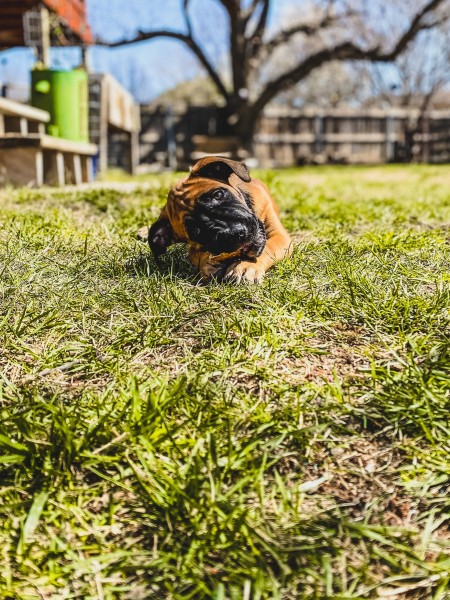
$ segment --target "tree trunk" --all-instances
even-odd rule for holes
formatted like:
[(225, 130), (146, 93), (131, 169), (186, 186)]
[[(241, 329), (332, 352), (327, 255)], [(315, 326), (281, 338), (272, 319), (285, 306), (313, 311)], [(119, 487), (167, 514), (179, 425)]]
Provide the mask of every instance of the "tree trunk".
[(250, 155), (253, 155), (253, 148), (254, 136), (257, 125), (259, 115), (253, 109), (247, 100), (239, 98), (230, 104), (227, 108), (227, 119), (230, 135), (237, 137), (240, 143), (240, 147)]

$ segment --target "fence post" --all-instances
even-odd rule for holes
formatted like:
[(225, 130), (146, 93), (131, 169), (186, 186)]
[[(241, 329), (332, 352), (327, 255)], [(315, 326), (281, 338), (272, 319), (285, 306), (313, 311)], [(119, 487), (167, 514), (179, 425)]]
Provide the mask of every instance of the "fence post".
[(394, 158), (394, 145), (391, 134), (392, 132), (392, 123), (393, 121), (391, 116), (388, 113), (386, 116), (385, 130), (386, 128), (385, 141), (385, 162), (391, 162)]
[(168, 107), (166, 110), (165, 120), (165, 124), (167, 139), (168, 165), (170, 169), (174, 171), (177, 170), (177, 163), (176, 140), (175, 136), (173, 115), (172, 108)]
[(314, 146), (314, 152), (319, 155), (323, 150), (323, 115), (316, 115), (315, 119), (314, 130), (315, 135)]
[(430, 163), (430, 117), (428, 113), (423, 116), (422, 127), (422, 163)]

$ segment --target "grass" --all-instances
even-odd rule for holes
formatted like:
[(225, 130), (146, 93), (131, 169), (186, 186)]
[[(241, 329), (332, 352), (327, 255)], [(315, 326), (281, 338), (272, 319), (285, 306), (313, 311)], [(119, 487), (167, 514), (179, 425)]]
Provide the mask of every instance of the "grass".
[(449, 287), (450, 167), (409, 167), (317, 168), (261, 173), (282, 208), (284, 222), (297, 240), (293, 258), (275, 267), (261, 286), (200, 285), (182, 247), (171, 248), (159, 273), (147, 248), (133, 239), (136, 229), (155, 218), (174, 176), (149, 176), (134, 193), (117, 190), (61, 191), (4, 190), (0, 192), (0, 507), (0, 598), (242, 599), (349, 598), (450, 599), (450, 380)]

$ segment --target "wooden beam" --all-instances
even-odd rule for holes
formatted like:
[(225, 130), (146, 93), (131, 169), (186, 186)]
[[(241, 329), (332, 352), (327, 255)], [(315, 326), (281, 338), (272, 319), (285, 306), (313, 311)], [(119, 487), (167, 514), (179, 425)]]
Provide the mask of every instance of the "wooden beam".
[(91, 156), (89, 156), (85, 158), (86, 162), (86, 172), (87, 176), (86, 180), (89, 184), (90, 183), (94, 180), (94, 176), (93, 161)]
[(26, 136), (28, 133), (28, 122), (26, 118), (22, 117), (20, 119), (20, 134)]
[(36, 153), (35, 157), (36, 173), (36, 185), (39, 187), (43, 185), (44, 183), (44, 159), (43, 152), (39, 150)]
[(44, 66), (48, 67), (50, 63), (50, 16), (49, 11), (46, 7), (42, 5), (39, 9), (41, 25), (41, 38), (40, 43), (37, 49), (38, 53), (38, 59)]
[(50, 114), (46, 111), (29, 106), (15, 101), (0, 97), (0, 113), (4, 115), (18, 117), (23, 117), (28, 119), (45, 123), (50, 121)]
[(94, 144), (73, 141), (46, 135), (42, 136), (38, 134), (21, 135), (20, 133), (5, 133), (0, 139), (0, 147), (37, 147), (46, 150), (50, 150), (67, 153), (76, 153), (76, 154), (92, 156), (97, 153), (97, 146)]
[(129, 154), (130, 174), (134, 175), (139, 164), (139, 134), (134, 131), (129, 134), (129, 140), (130, 145), (129, 150)]
[(83, 142), (73, 141), (46, 135), (40, 137), (41, 143), (41, 147), (44, 149), (51, 149), (62, 152), (74, 153), (86, 155), (95, 155), (98, 150), (97, 145)]
[(78, 185), (82, 183), (82, 170), (81, 159), (80, 155), (74, 153), (73, 158), (73, 166), (74, 182), (77, 186)]
[(64, 156), (62, 152), (56, 152), (56, 165), (57, 175), (58, 185), (63, 186), (65, 185), (65, 165)]

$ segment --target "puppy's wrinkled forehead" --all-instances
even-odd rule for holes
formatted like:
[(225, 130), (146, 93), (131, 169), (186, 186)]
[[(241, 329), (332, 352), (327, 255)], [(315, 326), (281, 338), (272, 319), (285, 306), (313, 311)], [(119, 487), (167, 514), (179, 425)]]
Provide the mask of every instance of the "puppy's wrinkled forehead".
[(232, 174), (236, 175), (240, 180), (249, 183), (251, 179), (248, 169), (244, 163), (221, 157), (205, 157), (197, 162), (191, 169), (190, 177), (199, 177), (207, 179), (211, 179), (216, 181), (227, 182)]
[(184, 210), (188, 210), (193, 207), (200, 196), (219, 187), (228, 187), (232, 192), (239, 184), (251, 182), (251, 178), (247, 168), (244, 163), (221, 157), (205, 157), (197, 162), (192, 168), (189, 176), (173, 187), (169, 195), (169, 200), (177, 205)]

